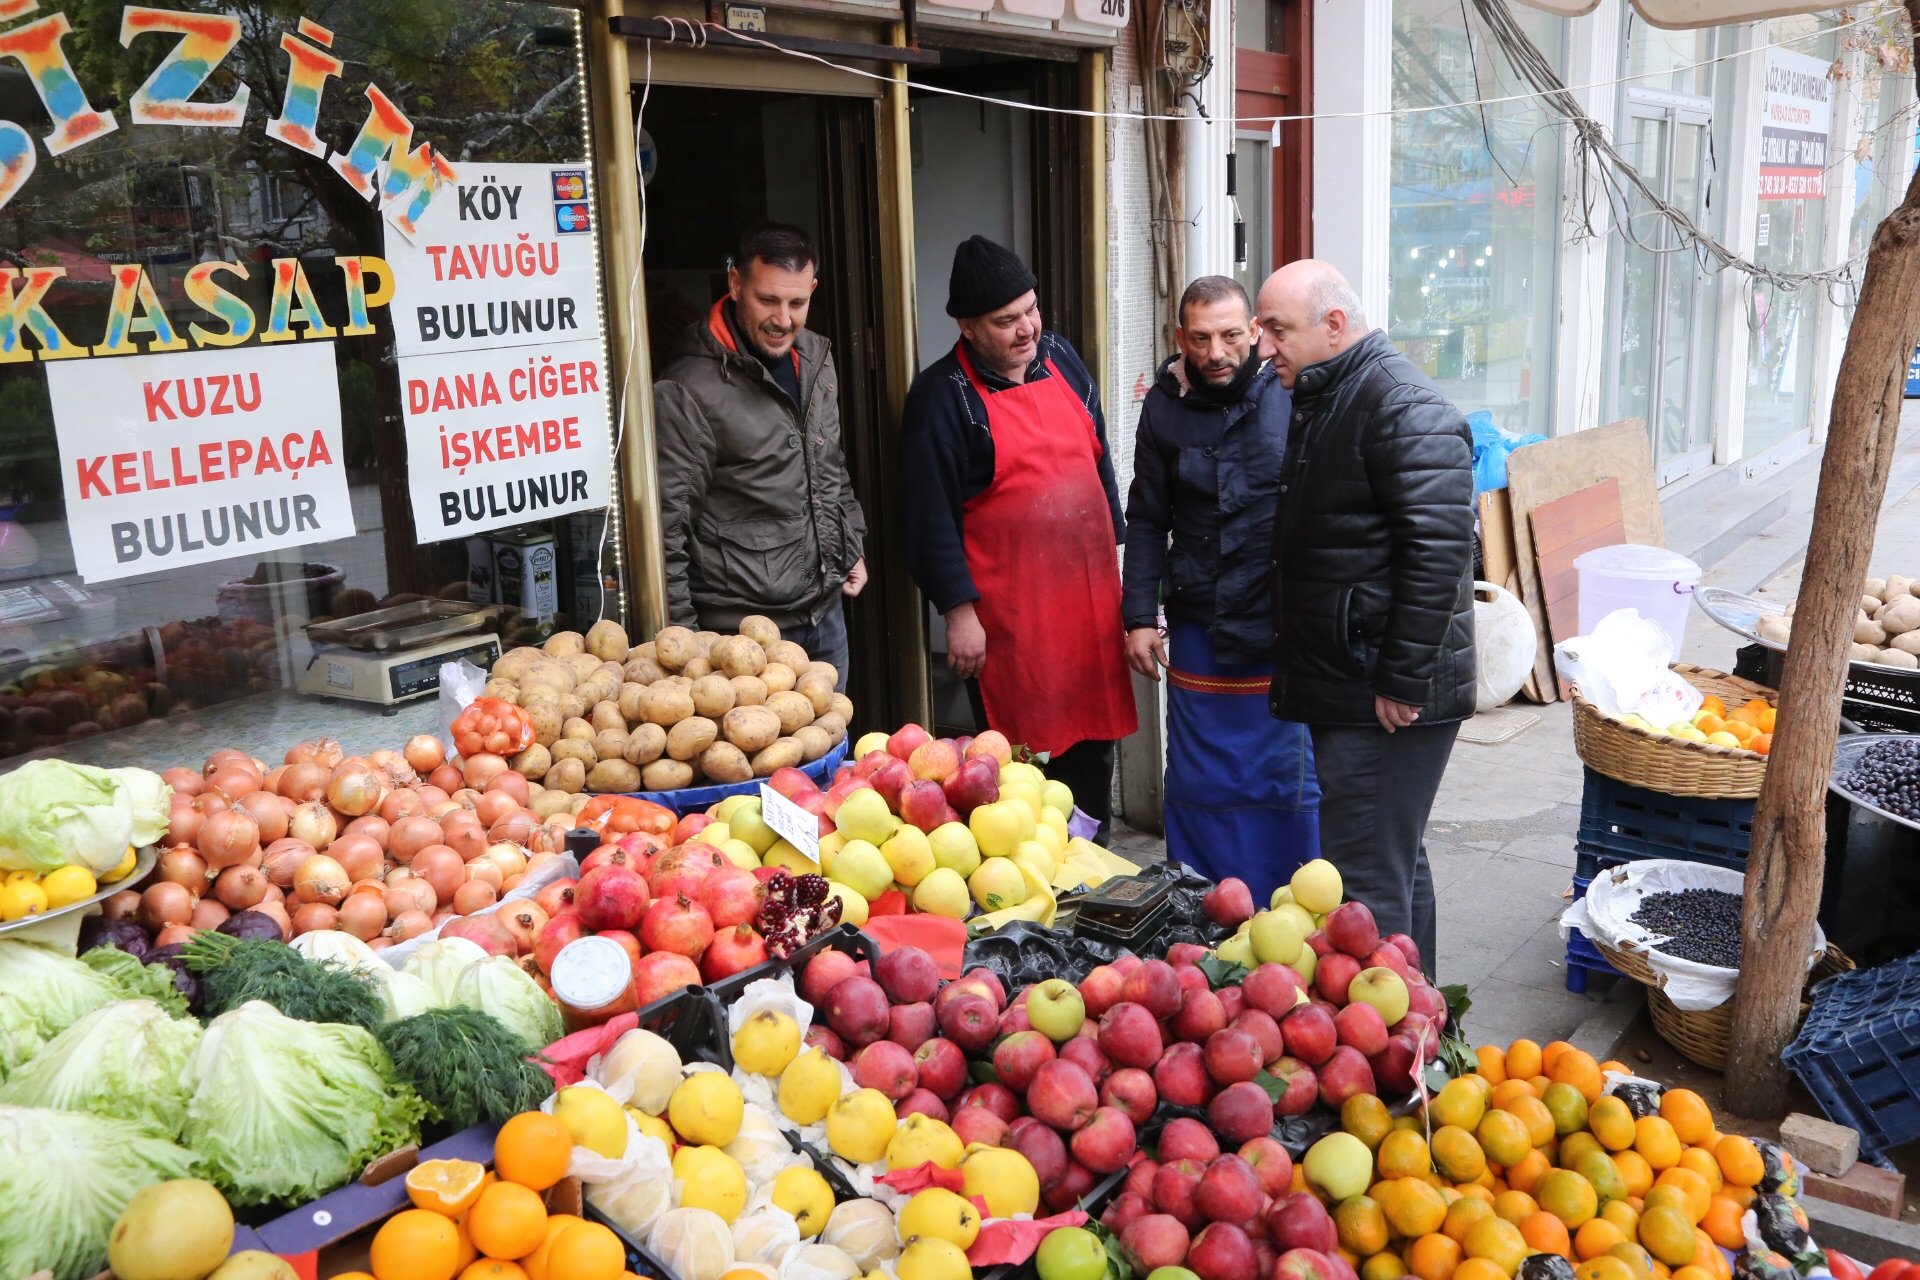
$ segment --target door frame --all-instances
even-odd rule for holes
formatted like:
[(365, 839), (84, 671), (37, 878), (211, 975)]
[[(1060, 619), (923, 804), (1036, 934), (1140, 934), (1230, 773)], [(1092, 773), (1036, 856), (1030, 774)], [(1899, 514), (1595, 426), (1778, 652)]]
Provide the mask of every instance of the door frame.
[[(1291, 52), (1280, 54), (1245, 48), (1235, 48), (1235, 117), (1309, 115), (1313, 102), (1313, 0), (1241, 0), (1246, 3), (1264, 3), (1277, 9), (1283, 44)], [(1268, 199), (1273, 267), (1312, 256), (1313, 194), (1313, 133), (1310, 119), (1279, 122), (1277, 144), (1272, 146), (1271, 180)], [(1235, 136), (1259, 136), (1259, 130), (1238, 129)]]

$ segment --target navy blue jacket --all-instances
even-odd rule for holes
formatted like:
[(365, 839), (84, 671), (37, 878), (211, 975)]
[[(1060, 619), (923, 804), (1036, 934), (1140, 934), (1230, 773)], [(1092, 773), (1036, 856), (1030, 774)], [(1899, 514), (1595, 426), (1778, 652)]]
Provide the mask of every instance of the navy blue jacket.
[[(980, 597), (966, 563), (963, 536), (963, 504), (987, 488), (994, 478), (995, 454), (984, 402), (965, 376), (954, 350), (920, 371), (909, 392), (902, 415), (901, 456), (908, 566), (915, 583), (942, 614)], [(1098, 475), (1108, 498), (1117, 544), (1124, 536), (1124, 523), (1098, 390), (1082, 359), (1064, 338), (1049, 331), (1041, 334), (1034, 362), (1027, 371), (1028, 383), (1048, 376), (1045, 363), (1050, 359), (1091, 416), (1100, 448)], [(974, 363), (988, 394), (1016, 386)], [(1035, 530), (1036, 538), (1046, 538), (1046, 530)]]
[(1273, 656), (1271, 540), (1292, 401), (1270, 364), (1261, 367), (1238, 402), (1223, 406), (1188, 390), (1183, 356), (1176, 355), (1163, 364), (1142, 405), (1133, 457), (1133, 477), (1128, 497), (1122, 609), (1127, 628), (1154, 626), (1157, 606), (1163, 603), (1169, 619), (1205, 624), (1217, 660), (1229, 663), (1266, 662)]

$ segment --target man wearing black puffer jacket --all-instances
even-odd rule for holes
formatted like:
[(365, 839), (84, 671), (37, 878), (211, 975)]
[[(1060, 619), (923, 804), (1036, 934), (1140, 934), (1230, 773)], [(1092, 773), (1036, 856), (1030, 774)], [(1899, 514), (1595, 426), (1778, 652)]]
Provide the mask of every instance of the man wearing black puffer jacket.
[(1348, 897), (1368, 903), (1383, 934), (1410, 932), (1430, 975), (1435, 964), (1434, 894), (1422, 835), (1461, 720), (1473, 713), (1476, 670), (1472, 622), (1472, 485), (1470, 430), (1463, 416), (1381, 331), (1368, 328), (1351, 285), (1328, 263), (1303, 259), (1272, 274), (1259, 294), (1260, 350), (1293, 394), (1293, 413), (1280, 487), (1273, 549), (1276, 665), (1270, 704), (1276, 718), (1309, 724), (1321, 789), (1321, 849), (1343, 874)]

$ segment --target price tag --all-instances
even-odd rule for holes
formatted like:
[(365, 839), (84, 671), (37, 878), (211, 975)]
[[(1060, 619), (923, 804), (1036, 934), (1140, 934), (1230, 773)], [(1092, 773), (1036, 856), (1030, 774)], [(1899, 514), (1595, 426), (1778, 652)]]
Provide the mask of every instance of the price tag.
[(765, 783), (761, 783), (760, 790), (762, 819), (770, 829), (816, 863), (819, 858), (819, 825), (816, 816), (803, 809)]

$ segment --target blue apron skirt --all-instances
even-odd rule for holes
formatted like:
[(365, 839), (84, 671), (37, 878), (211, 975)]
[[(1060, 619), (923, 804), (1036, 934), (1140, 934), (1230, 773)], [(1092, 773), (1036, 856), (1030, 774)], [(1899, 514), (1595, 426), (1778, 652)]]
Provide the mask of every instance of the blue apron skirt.
[(1216, 881), (1232, 875), (1248, 883), (1257, 906), (1264, 906), (1277, 886), (1287, 882), (1297, 867), (1319, 855), (1318, 786), (1307, 727), (1274, 719), (1267, 706), (1272, 664), (1231, 664), (1216, 661), (1205, 625), (1170, 621), (1169, 717), (1164, 809), (1168, 857)]

